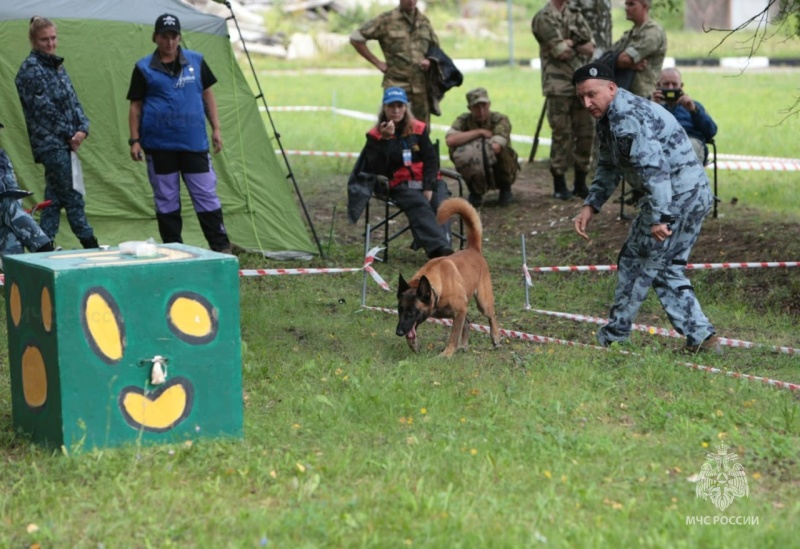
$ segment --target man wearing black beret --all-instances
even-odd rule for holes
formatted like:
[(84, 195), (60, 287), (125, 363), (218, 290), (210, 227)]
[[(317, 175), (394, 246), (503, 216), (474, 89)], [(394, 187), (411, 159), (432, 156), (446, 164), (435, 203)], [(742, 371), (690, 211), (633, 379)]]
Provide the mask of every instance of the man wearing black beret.
[(675, 330), (687, 337), (686, 350), (716, 349), (720, 345), (714, 328), (703, 313), (685, 272), (689, 255), (714, 200), (704, 168), (697, 160), (685, 131), (671, 114), (660, 106), (617, 87), (612, 69), (600, 63), (590, 63), (579, 68), (573, 75), (576, 92), (583, 105), (597, 121), (596, 130), (600, 149), (597, 171), (582, 210), (574, 220), (576, 232), (588, 241), (587, 229), (593, 217), (610, 197), (622, 177), (644, 195), (638, 215), (632, 224), (629, 235), (619, 256), (617, 285), (608, 323), (597, 331), (598, 341), (604, 346), (629, 340), (632, 322), (652, 285)]

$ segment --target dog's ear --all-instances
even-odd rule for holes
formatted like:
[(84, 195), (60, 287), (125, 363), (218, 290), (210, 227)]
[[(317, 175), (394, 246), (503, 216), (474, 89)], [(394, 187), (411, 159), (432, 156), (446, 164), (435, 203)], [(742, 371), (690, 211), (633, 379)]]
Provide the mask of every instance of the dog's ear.
[(402, 295), (405, 291), (409, 289), (410, 287), (403, 277), (401, 273), (399, 276), (398, 289), (397, 293), (398, 297)]
[(417, 289), (417, 298), (421, 301), (427, 305), (431, 305), (433, 298), (433, 291), (430, 283), (426, 276), (423, 275), (420, 280)]

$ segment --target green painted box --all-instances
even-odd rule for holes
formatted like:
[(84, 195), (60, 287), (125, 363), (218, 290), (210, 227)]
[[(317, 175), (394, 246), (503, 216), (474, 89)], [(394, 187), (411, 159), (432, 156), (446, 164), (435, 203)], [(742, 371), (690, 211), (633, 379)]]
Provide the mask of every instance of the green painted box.
[(243, 412), (238, 261), (235, 257), (179, 244), (160, 244), (155, 254), (145, 258), (123, 253), (117, 249), (27, 254), (4, 257), (9, 362), (14, 426), (39, 443), (54, 446), (107, 447), (131, 441), (172, 442), (215, 436), (242, 437)]

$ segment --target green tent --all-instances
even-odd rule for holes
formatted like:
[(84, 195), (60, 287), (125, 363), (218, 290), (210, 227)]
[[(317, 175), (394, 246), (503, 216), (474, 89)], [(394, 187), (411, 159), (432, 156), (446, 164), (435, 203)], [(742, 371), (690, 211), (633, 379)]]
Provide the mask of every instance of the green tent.
[[(152, 37), (155, 18), (166, 12), (178, 16), (182, 25), (184, 47), (201, 52), (219, 81), (214, 86), (222, 128), (224, 151), (212, 157), (226, 224), (232, 242), (247, 249), (285, 257), (296, 251), (304, 255), (316, 252), (304, 224), (291, 185), (279, 163), (254, 96), (233, 55), (225, 19), (200, 12), (178, 0), (27, 0), (18, 2), (4, 1), (0, 6), (0, 120), (6, 127), (0, 133), (0, 146), (5, 148), (14, 164), (21, 187), (36, 193), (24, 203), (28, 206), (44, 199), (43, 167), (33, 162), (23, 115), (14, 82), (17, 71), (30, 50), (28, 31), (30, 18), (37, 14), (56, 22), (59, 45), (56, 53), (65, 58), (65, 65), (90, 122), (90, 134), (80, 151), (86, 187), (86, 213), (101, 244), (116, 245), (122, 241), (159, 238), (152, 196), (144, 163), (130, 161), (127, 142), (129, 135), (127, 90), (135, 61), (155, 50)], [(206, 248), (206, 244), (184, 187), (182, 198), (185, 243)], [(79, 248), (63, 214), (56, 243), (66, 248)]]

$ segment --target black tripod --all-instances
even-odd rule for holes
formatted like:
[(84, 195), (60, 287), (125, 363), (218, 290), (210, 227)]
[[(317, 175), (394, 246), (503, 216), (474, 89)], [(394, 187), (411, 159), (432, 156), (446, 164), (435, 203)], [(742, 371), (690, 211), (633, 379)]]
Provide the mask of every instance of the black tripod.
[(231, 15), (228, 19), (234, 20), (234, 22), (257, 87), (258, 91), (257, 99), (261, 99), (270, 122), (271, 127), (281, 152), (282, 157), (286, 166), (288, 173), (286, 177), (291, 179), (307, 221), (312, 233), (320, 254), (321, 259), (325, 257), (323, 250), (304, 200), (297, 182), (292, 171), (287, 155), (281, 141), (279, 132), (277, 131), (264, 95), (256, 72), (244, 38), (232, 8), (230, 2), (226, 0), (223, 1), (215, 0), (217, 2), (225, 5), (230, 11)]

